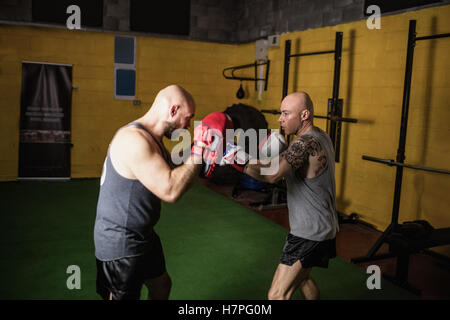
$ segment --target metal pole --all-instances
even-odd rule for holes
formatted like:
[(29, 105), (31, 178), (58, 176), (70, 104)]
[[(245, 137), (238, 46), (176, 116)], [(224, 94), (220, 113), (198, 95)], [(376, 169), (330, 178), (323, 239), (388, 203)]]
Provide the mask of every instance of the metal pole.
[[(336, 138), (335, 147), (335, 162), (339, 163), (340, 159), (340, 151), (341, 137), (341, 133), (342, 123), (343, 122), (339, 121), (338, 122), (334, 122), (336, 127), (336, 133), (335, 140)], [(342, 118), (342, 107), (343, 101), (342, 99), (338, 99), (338, 103), (336, 106), (336, 112), (335, 112), (338, 118)]]
[(396, 162), (393, 160), (382, 159), (374, 157), (363, 155), (361, 159), (380, 163), (390, 166), (400, 166), (412, 169), (430, 172), (435, 173), (446, 174), (450, 174), (449, 170), (431, 168), (413, 165), (402, 163)]
[(428, 36), (416, 37), (416, 41), (425, 40), (435, 39), (442, 38), (450, 37), (450, 33), (447, 33), (443, 34), (437, 34)]
[(328, 116), (314, 115), (314, 118), (327, 119), (336, 122), (344, 122), (357, 123), (357, 119), (349, 118), (340, 117), (334, 116)]
[(337, 105), (337, 101), (339, 98), (340, 72), (341, 68), (342, 44), (343, 32), (336, 32), (335, 49), (335, 66), (334, 70), (333, 91), (333, 98), (335, 105)]
[[(341, 59), (342, 49), (342, 38), (343, 32), (336, 32), (335, 46), (335, 50), (334, 61), (335, 59), (334, 69), (333, 86), (331, 107), (330, 105), (329, 110), (329, 116), (340, 116), (337, 114), (338, 106), (340, 78)], [(335, 122), (331, 122), (329, 127), (330, 127), (329, 133), (332, 142), (335, 149), (336, 157), (335, 161), (339, 163), (339, 150), (336, 149), (337, 145), (336, 141), (337, 135), (337, 128), (338, 124)]]
[(268, 60), (267, 63), (266, 68), (265, 83), (265, 89), (264, 89), (266, 92), (268, 85), (268, 78), (269, 74), (270, 60)]
[[(287, 95), (288, 91), (289, 71), (290, 62), (291, 44), (291, 40), (286, 40), (285, 43), (284, 67), (283, 82), (282, 101)], [(284, 137), (284, 131), (280, 126), (280, 132)], [(289, 137), (287, 137), (288, 142), (290, 141)]]
[(315, 55), (328, 54), (335, 53), (335, 51), (334, 50), (330, 50), (328, 51), (321, 51), (305, 53), (293, 54), (289, 56), (291, 57), (295, 57), (306, 56)]
[[(405, 150), (407, 127), (409, 106), (411, 85), (413, 63), (414, 49), (416, 37), (416, 20), (410, 20), (407, 47), (406, 66), (405, 73), (403, 97), (401, 123), (399, 143), (397, 154), (396, 162), (400, 163), (404, 163), (405, 157)], [(401, 193), (403, 170), (403, 166), (397, 166), (396, 171), (395, 189), (394, 196), (392, 216), (391, 224), (397, 225), (398, 221)]]
[(287, 96), (288, 90), (289, 70), (290, 62), (291, 44), (291, 40), (286, 40), (285, 42), (285, 46), (284, 65), (284, 69), (283, 84), (282, 99)]
[[(255, 79), (257, 79), (258, 78), (257, 73), (257, 67), (258, 65), (256, 60), (254, 64)], [(257, 86), (258, 82), (259, 81), (255, 80), (255, 91), (257, 91)]]

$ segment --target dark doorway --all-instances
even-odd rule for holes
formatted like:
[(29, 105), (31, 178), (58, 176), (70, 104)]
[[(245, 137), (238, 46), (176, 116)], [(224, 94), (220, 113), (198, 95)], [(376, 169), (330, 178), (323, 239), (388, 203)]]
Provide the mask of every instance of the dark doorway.
[(19, 179), (35, 178), (42, 179), (70, 179), (71, 120), (72, 80), (72, 66), (67, 65), (27, 62), (22, 63), (22, 82), (21, 105), (19, 150)]

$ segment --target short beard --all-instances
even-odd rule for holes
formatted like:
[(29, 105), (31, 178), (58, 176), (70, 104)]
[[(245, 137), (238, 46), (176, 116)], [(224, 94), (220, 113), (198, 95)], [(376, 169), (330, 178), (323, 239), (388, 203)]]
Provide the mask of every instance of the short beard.
[(164, 136), (169, 139), (173, 138), (172, 137), (172, 133), (176, 130), (176, 127), (172, 124), (170, 123), (169, 122), (164, 130)]

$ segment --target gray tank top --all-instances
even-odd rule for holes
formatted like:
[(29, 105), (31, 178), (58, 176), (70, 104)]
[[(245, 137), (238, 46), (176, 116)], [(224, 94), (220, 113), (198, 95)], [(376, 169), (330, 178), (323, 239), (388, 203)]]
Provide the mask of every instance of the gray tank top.
[[(151, 192), (137, 179), (129, 179), (122, 176), (114, 169), (110, 158), (109, 147), (104, 165), (100, 183), (100, 187), (94, 231), (95, 256), (100, 260), (105, 261), (109, 261), (122, 258), (143, 255), (150, 249), (154, 232), (153, 228), (159, 219), (161, 206), (161, 200)], [(171, 166), (170, 156), (163, 146), (155, 139), (167, 163)], [(146, 131), (151, 135), (140, 123), (134, 122), (127, 126), (134, 125)]]
[(338, 220), (336, 209), (336, 197), (334, 155), (334, 151), (331, 140), (322, 129), (308, 131), (305, 135), (311, 135), (318, 140), (321, 146), (325, 151), (327, 159), (327, 167), (322, 173), (315, 177), (310, 179), (302, 177), (293, 170), (286, 178), (287, 188), (287, 198), (291, 233), (296, 236), (315, 241), (321, 241), (334, 238), (339, 229)]

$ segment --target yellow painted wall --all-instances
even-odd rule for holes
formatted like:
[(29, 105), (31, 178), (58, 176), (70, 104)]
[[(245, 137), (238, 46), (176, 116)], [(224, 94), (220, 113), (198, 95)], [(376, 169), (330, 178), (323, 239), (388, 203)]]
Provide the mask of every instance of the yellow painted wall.
[[(284, 43), (286, 39), (292, 39), (292, 53), (334, 49), (335, 31), (344, 32), (340, 96), (344, 101), (344, 116), (358, 118), (358, 124), (344, 124), (342, 132), (341, 161), (336, 167), (338, 209), (347, 214), (356, 212), (366, 221), (383, 231), (390, 221), (394, 191), (395, 169), (379, 164), (362, 160), (361, 156), (366, 155), (395, 160), (398, 143), (408, 28), (408, 21), (416, 18), (418, 36), (450, 31), (450, 5), (382, 17), (380, 30), (369, 30), (363, 21), (281, 35), (280, 48), (269, 48), (270, 70), (268, 90), (263, 92), (262, 100), (258, 102), (253, 82), (244, 82), (247, 94), (246, 99), (238, 100), (235, 95), (240, 83), (222, 78), (222, 71), (225, 67), (249, 63), (255, 59), (255, 44), (231, 45), (137, 36), (137, 98), (144, 103), (136, 108), (130, 101), (113, 100), (113, 68), (114, 34), (0, 25), (0, 180), (13, 180), (17, 179), (21, 67), (21, 60), (73, 64), (73, 84), (79, 87), (73, 92), (72, 115), (72, 177), (99, 177), (108, 143), (116, 129), (146, 112), (158, 90), (172, 83), (179, 83), (192, 93), (197, 103), (196, 120), (213, 111), (223, 110), (234, 103), (241, 102), (262, 109), (279, 108), (282, 94)], [(406, 163), (446, 169), (450, 168), (450, 106), (450, 39), (418, 42), (415, 52), (406, 152)], [(448, 176), (405, 169), (404, 174), (399, 222), (425, 218), (436, 228), (450, 227), (449, 198), (450, 182)], [(331, 55), (294, 59), (291, 64), (289, 92), (304, 90), (310, 93), (315, 104), (316, 114), (325, 114), (327, 101), (332, 95), (333, 60)], [(265, 114), (271, 128), (278, 128), (277, 116)], [(450, 256), (450, 246), (435, 249)], [(325, 120), (316, 119), (316, 125), (325, 129)], [(170, 149), (176, 142), (166, 141)]]
[[(356, 211), (363, 220), (372, 224), (380, 230), (384, 230), (391, 221), (395, 176), (395, 168), (362, 160), (362, 154), (387, 159), (396, 159), (399, 138), (409, 19), (416, 19), (418, 36), (450, 32), (450, 5), (396, 15), (381, 17), (381, 30), (369, 30), (363, 21), (281, 35), (281, 48), (268, 48), (271, 65), (268, 91), (263, 93), (262, 101), (257, 100), (256, 92), (252, 89), (246, 102), (261, 109), (279, 108), (282, 96), (284, 49), (285, 40), (292, 40), (291, 53), (334, 50), (335, 32), (343, 31), (343, 47), (341, 73), (340, 98), (344, 99), (344, 116), (358, 119), (358, 124), (343, 124), (341, 147), (341, 162), (336, 165), (338, 210), (348, 214)], [(406, 149), (406, 163), (450, 170), (450, 38), (418, 42), (415, 49)], [(437, 228), (450, 227), (450, 180), (448, 175), (405, 169), (404, 173), (399, 222), (425, 219)], [(327, 101), (332, 95), (334, 58), (332, 54), (291, 59), (289, 93), (300, 90), (310, 93), (315, 104), (316, 115), (326, 115)], [(240, 46), (241, 55), (254, 56), (255, 44)], [(266, 115), (272, 128), (279, 128), (276, 115)], [(316, 119), (315, 124), (325, 130), (326, 120)], [(450, 256), (450, 246), (435, 249)]]

